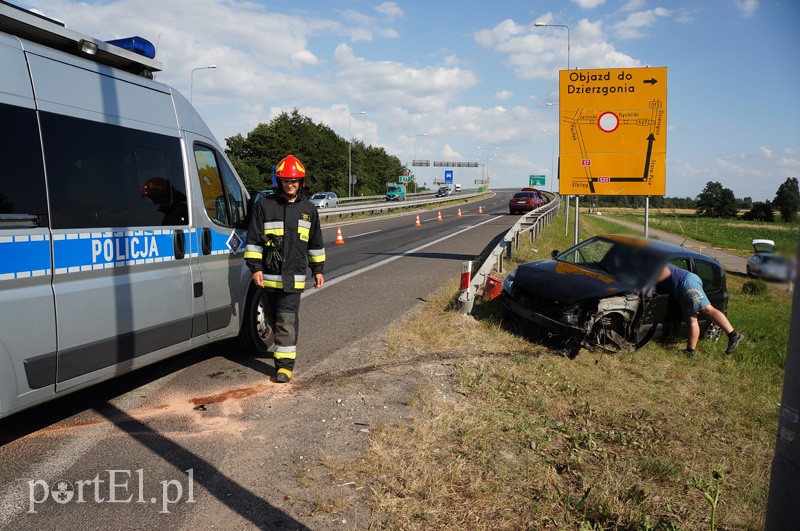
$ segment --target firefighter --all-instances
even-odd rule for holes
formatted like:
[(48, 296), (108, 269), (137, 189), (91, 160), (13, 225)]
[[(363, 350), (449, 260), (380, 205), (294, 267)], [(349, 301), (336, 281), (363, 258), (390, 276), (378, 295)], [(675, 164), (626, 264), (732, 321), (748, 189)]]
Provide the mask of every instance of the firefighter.
[(301, 295), (306, 283), (307, 266), (311, 271), (316, 289), (322, 288), (324, 281), (323, 272), (325, 253), (318, 212), (303, 193), (305, 169), (301, 161), (289, 154), (278, 163), (275, 172), (279, 185), (272, 194), (262, 196), (254, 205), (251, 221), (248, 228), (245, 258), (248, 268), (252, 271), (254, 284), (262, 288), (262, 299), (267, 319), (274, 332), (275, 345), (273, 355), (276, 371), (276, 381), (280, 383), (290, 382), (294, 368), (299, 327), (298, 314)]

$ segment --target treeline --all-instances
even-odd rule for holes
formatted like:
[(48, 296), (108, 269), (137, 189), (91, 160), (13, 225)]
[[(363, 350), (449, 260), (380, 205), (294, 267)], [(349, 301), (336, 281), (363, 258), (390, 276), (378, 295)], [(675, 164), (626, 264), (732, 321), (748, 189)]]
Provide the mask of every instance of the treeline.
[[(789, 177), (778, 189), (773, 201), (755, 202), (749, 197), (735, 198), (733, 191), (718, 182), (709, 182), (697, 198), (676, 198), (651, 196), (649, 203), (651, 208), (694, 209), (698, 215), (707, 217), (736, 218), (740, 210), (747, 210), (741, 217), (746, 220), (775, 221), (775, 211), (779, 211), (782, 222), (794, 222), (800, 207), (800, 189), (797, 178)], [(642, 208), (645, 204), (645, 196), (591, 196), (591, 205), (598, 207)]]
[[(315, 123), (295, 109), (290, 113), (281, 113), (266, 124), (260, 123), (244, 137), (241, 133), (225, 139), (228, 147), (226, 153), (250, 192), (272, 188), (272, 168), (286, 155), (291, 154), (299, 158), (306, 168), (306, 186), (312, 191), (331, 191), (342, 197), (348, 196), (348, 140), (337, 135), (328, 125)], [(406, 169), (397, 157), (390, 155), (381, 147), (368, 146), (360, 141), (352, 141), (352, 172), (358, 178), (353, 188), (353, 195), (377, 195), (385, 193), (386, 182), (397, 182), (398, 178)]]

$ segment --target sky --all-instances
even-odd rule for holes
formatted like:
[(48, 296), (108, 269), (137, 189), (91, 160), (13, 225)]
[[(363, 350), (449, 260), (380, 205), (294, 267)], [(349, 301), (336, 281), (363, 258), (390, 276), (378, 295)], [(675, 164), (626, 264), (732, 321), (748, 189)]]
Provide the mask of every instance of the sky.
[[(155, 78), (189, 96), (220, 142), (292, 109), (332, 128), (338, 135), (381, 147), (409, 166), (413, 160), (480, 162), (481, 168), (454, 168), (455, 180), (468, 188), (488, 174), (493, 188), (527, 186), (529, 175), (547, 175), (546, 189), (552, 189), (551, 171), (559, 149), (556, 133), (559, 126), (559, 69), (583, 69), (667, 67), (666, 196), (696, 197), (710, 181), (720, 182), (738, 197), (770, 201), (786, 178), (800, 176), (800, 2), (793, 0), (540, 0), (382, 1), (346, 0), (168, 0), (11, 0), (16, 4), (62, 21), (71, 29), (104, 40), (138, 35), (157, 44), (157, 58), (165, 67)], [(443, 168), (416, 168), (417, 181), (429, 184), (443, 177)], [(535, 27), (536, 22), (568, 26)]]

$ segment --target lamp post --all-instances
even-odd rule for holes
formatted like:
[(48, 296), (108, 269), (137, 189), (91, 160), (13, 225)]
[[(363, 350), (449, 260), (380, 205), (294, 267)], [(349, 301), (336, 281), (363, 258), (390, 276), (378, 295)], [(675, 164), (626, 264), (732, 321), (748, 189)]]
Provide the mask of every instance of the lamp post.
[(486, 179), (488, 185), (490, 180), (489, 173), (489, 168), (488, 164), (490, 157), (494, 155), (494, 152), (490, 150), (497, 150), (500, 148), (497, 146), (480, 147), (479, 145), (478, 150), (488, 150), (485, 154)]
[(348, 196), (352, 197), (352, 155), (352, 116), (357, 115), (363, 115), (367, 113), (365, 111), (361, 111), (356, 113), (350, 113), (349, 122), (349, 133), (348, 156)]
[(191, 69), (190, 80), (190, 103), (193, 103), (193, 77), (194, 73), (196, 70), (207, 69), (216, 69), (217, 65), (214, 64), (203, 67), (199, 67)]
[(534, 25), (536, 27), (564, 27), (567, 31), (567, 70), (571, 69), (570, 68), (570, 33), (568, 25), (558, 24), (549, 24), (541, 22), (535, 22)]
[[(428, 136), (428, 133), (423, 133), (419, 134), (416, 134), (414, 138), (414, 157), (412, 160), (412, 173), (414, 173), (413, 169), (414, 165), (414, 161), (416, 160), (417, 154), (417, 138), (421, 136)], [(416, 180), (415, 178), (415, 193), (416, 191)]]

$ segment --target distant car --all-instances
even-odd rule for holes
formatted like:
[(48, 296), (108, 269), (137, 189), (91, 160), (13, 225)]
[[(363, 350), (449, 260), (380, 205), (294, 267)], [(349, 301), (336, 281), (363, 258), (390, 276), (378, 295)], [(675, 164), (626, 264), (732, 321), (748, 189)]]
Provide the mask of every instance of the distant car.
[(332, 192), (317, 192), (310, 197), (310, 202), (318, 208), (336, 208), (338, 205), (338, 198), (336, 194)]
[(509, 201), (509, 210), (510, 214), (528, 212), (535, 209), (545, 203), (538, 191), (521, 191), (514, 194), (514, 195)]
[(746, 275), (768, 280), (785, 282), (790, 280), (792, 276), (792, 264), (788, 259), (774, 252), (775, 248), (774, 240), (756, 239), (752, 241), (755, 254), (748, 258), (746, 265)]
[(453, 193), (452, 192), (449, 187), (441, 187), (437, 190), (436, 197), (444, 197), (449, 196)]
[[(503, 282), (502, 300), (504, 313), (518, 331), (523, 331), (543, 341), (558, 341), (570, 357), (574, 357), (582, 347), (592, 350), (599, 348), (610, 351), (632, 351), (640, 348), (653, 339), (679, 339), (687, 337), (688, 328), (682, 318), (677, 301), (671, 296), (667, 284), (656, 281), (667, 262), (693, 272), (701, 278), (704, 290), (712, 306), (726, 313), (728, 297), (725, 273), (719, 262), (709, 257), (682, 247), (650, 239), (616, 235), (600, 235), (589, 239), (561, 253), (553, 250), (553, 259), (527, 263), (508, 273)], [(697, 317), (704, 337), (718, 337), (720, 330), (704, 313)]]

